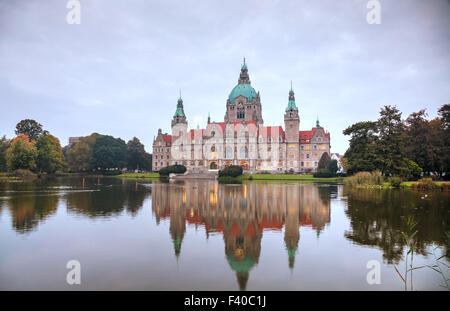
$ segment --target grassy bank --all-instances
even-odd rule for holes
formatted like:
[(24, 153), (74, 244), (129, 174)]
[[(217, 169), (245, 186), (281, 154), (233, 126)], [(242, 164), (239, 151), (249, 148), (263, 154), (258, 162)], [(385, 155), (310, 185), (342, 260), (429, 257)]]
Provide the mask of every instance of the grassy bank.
[(160, 177), (159, 173), (126, 173), (122, 174), (114, 176), (114, 177), (132, 179), (157, 179)]
[(285, 181), (294, 181), (317, 182), (333, 182), (342, 181), (342, 178), (314, 178), (313, 175), (308, 175), (286, 174), (244, 174), (237, 177), (220, 177), (218, 181), (249, 181), (253, 180), (257, 181), (262, 180)]

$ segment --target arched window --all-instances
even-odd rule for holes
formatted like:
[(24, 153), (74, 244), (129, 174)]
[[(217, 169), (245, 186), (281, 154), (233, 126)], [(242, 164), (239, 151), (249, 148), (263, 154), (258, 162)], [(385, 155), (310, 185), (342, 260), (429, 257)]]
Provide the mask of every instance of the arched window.
[(243, 158), (248, 158), (248, 148), (246, 147), (242, 147), (240, 151), (240, 157)]
[(231, 147), (226, 147), (225, 154), (225, 158), (228, 159), (232, 159), (233, 157), (233, 151)]

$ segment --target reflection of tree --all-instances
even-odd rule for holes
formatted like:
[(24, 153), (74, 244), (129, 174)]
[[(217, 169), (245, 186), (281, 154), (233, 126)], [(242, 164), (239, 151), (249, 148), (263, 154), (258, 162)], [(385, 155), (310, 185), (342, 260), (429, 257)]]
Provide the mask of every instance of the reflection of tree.
[(312, 184), (249, 183), (229, 185), (206, 181), (189, 181), (191, 182), (173, 184), (157, 183), (153, 184), (152, 201), (152, 208), (158, 225), (162, 219), (170, 218), (170, 232), (177, 258), (179, 255), (182, 241), (186, 228), (186, 224), (205, 227), (206, 235), (219, 233), (223, 235), (225, 246), (225, 256), (231, 268), (236, 274), (240, 290), (245, 290), (249, 277), (250, 270), (257, 265), (260, 256), (261, 242), (264, 230), (272, 230), (281, 231), (285, 225), (284, 241), (287, 252), (289, 267), (293, 268), (300, 237), (299, 230), (300, 226), (306, 226), (311, 227), (319, 232), (330, 222), (330, 196), (333, 189), (326, 187), (319, 192), (319, 187)]
[(58, 194), (50, 194), (34, 193), (30, 193), (13, 195), (7, 202), (10, 210), (13, 226), (18, 233), (25, 233), (31, 231), (37, 227), (40, 222), (42, 222), (51, 215), (55, 214), (58, 208), (59, 196)]
[(348, 208), (346, 212), (350, 219), (352, 230), (345, 233), (346, 238), (358, 244), (378, 247), (383, 250), (383, 257), (390, 263), (398, 263), (402, 256), (405, 245), (401, 235), (404, 217), (413, 216), (418, 223), (416, 228), (418, 232), (416, 236), (417, 244), (415, 251), (420, 254), (426, 255), (426, 247), (433, 242), (448, 248), (444, 233), (450, 229), (450, 216), (448, 212), (449, 198), (448, 193), (434, 192), (429, 194), (427, 198), (422, 199), (423, 194), (406, 191), (387, 190), (347, 189), (345, 191), (348, 198)]
[(140, 209), (143, 205), (145, 198), (149, 196), (151, 192), (150, 188), (145, 187), (134, 181), (123, 181), (110, 178), (106, 178), (96, 183), (88, 179), (82, 184), (84, 188), (79, 186), (73, 191), (68, 191), (65, 197), (67, 201), (67, 210), (93, 218), (98, 217), (108, 217), (120, 214), (125, 209), (134, 216)]

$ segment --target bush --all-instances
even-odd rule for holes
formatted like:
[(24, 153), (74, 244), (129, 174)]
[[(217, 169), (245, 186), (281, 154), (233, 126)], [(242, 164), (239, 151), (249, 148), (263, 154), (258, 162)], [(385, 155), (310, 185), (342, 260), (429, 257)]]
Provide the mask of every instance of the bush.
[(415, 184), (411, 184), (412, 188), (419, 190), (430, 190), (437, 189), (439, 186), (431, 179), (433, 178), (422, 178)]
[(178, 174), (182, 174), (186, 172), (186, 167), (182, 165), (171, 165), (173, 166), (168, 166), (163, 168), (159, 170), (159, 174), (162, 176), (169, 176), (169, 174), (173, 173)]
[(328, 178), (333, 177), (336, 175), (326, 169), (320, 169), (312, 175), (316, 178)]
[(389, 180), (389, 184), (394, 188), (400, 188), (401, 182), (402, 184), (402, 179), (400, 177), (394, 176), (395, 177), (390, 177)]
[(226, 167), (222, 170), (219, 171), (219, 177), (237, 177), (241, 175), (242, 175), (243, 171), (242, 167), (240, 166), (231, 165), (231, 166)]
[(372, 172), (359, 172), (352, 176), (347, 178), (345, 181), (347, 185), (382, 185), (383, 181), (383, 177), (380, 171), (376, 171)]
[(106, 171), (102, 171), (102, 175), (109, 176), (116, 176), (121, 174), (123, 172), (120, 170), (104, 170)]
[(21, 177), (19, 178), (28, 177), (35, 177), (38, 175), (27, 169), (18, 169), (8, 174), (8, 175), (12, 177)]

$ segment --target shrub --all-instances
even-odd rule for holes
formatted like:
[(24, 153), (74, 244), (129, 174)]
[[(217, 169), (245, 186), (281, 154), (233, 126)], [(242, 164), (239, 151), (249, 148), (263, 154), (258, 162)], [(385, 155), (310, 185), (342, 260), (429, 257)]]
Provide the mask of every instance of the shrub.
[(18, 169), (8, 174), (8, 175), (12, 177), (22, 177), (20, 178), (27, 177), (36, 177), (37, 175), (31, 171), (27, 169)]
[(326, 178), (333, 177), (336, 175), (326, 169), (320, 169), (312, 175), (316, 178)]
[(421, 178), (416, 184), (412, 184), (412, 188), (419, 190), (430, 190), (437, 189), (438, 187), (438, 185), (431, 179), (433, 178)]
[(243, 174), (243, 170), (241, 166), (231, 165), (227, 167), (226, 167), (222, 170), (219, 171), (219, 177), (237, 177)]
[(394, 188), (400, 188), (401, 182), (402, 184), (402, 179), (400, 177), (394, 176), (395, 177), (390, 177), (389, 180), (389, 184)]
[(162, 176), (169, 176), (169, 174), (173, 173), (178, 174), (182, 174), (186, 172), (186, 167), (182, 165), (171, 165), (173, 166), (168, 166), (163, 168), (159, 170), (159, 174)]

